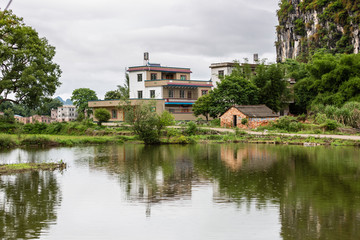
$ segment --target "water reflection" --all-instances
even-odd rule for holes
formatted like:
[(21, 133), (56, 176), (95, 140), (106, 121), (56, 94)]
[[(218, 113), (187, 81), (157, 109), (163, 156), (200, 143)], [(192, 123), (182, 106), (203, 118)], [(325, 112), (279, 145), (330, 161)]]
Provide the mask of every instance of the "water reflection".
[(150, 216), (152, 204), (158, 204), (164, 201), (175, 201), (190, 200), (194, 186), (201, 184), (212, 183), (214, 187), (213, 202), (218, 204), (231, 203), (236, 203), (238, 207), (249, 206), (255, 202), (258, 209), (264, 209), (270, 204), (277, 204), (279, 208), (282, 227), (281, 232), (282, 239), (353, 239), (360, 236), (360, 185), (359, 178), (360, 170), (359, 149), (349, 148), (328, 148), (324, 147), (308, 148), (296, 146), (278, 146), (233, 144), (229, 145), (160, 146), (147, 147), (140, 145), (132, 145), (101, 147), (95, 149), (94, 160), (91, 164), (92, 168), (105, 170), (114, 176), (119, 178), (120, 186), (124, 188), (128, 201), (137, 201), (145, 203), (147, 207), (146, 214)]
[(25, 239), (36, 238), (40, 236), (41, 232), (48, 228), (51, 222), (56, 221), (56, 208), (60, 203), (60, 192), (56, 177), (55, 177), (53, 172), (30, 172), (8, 176), (0, 176), (0, 239)]

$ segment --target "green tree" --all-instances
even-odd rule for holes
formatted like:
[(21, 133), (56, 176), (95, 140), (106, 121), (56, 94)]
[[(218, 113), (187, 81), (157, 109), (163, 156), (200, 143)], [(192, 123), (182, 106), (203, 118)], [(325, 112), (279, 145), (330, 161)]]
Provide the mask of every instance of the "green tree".
[(295, 85), (295, 97), (296, 103), (307, 109), (316, 104), (334, 105), (340, 107), (345, 103), (349, 101), (360, 101), (360, 54), (339, 54), (333, 55), (320, 51), (313, 55), (311, 61), (307, 63), (306, 67), (307, 73), (304, 78), (300, 79)]
[(2, 97), (0, 103), (8, 101), (18, 104), (23, 104), (31, 108), (35, 108), (46, 98), (52, 96), (55, 92), (57, 87), (61, 84), (59, 80), (61, 73), (60, 67), (52, 61), (55, 54), (55, 48), (49, 44), (45, 38), (40, 38), (34, 29), (25, 25), (22, 18), (16, 16), (11, 11), (5, 12), (0, 21), (0, 94)]
[(174, 119), (173, 115), (165, 111), (159, 116), (156, 112), (156, 101), (143, 101), (134, 106), (129, 103), (123, 106), (125, 113), (125, 121), (132, 126), (133, 132), (138, 135), (140, 139), (144, 141), (145, 144), (159, 144), (161, 135), (161, 130), (166, 126), (174, 124)]
[(130, 75), (126, 74), (125, 78), (125, 84), (123, 85), (117, 85), (118, 89), (111, 91), (106, 92), (104, 99), (107, 100), (116, 99), (120, 99), (125, 100), (129, 98), (129, 76)]
[(284, 72), (282, 66), (279, 64), (273, 64), (268, 66), (259, 66), (258, 68), (259, 70), (253, 80), (255, 84), (260, 90), (260, 98), (259, 102), (264, 104), (274, 111), (277, 112), (283, 109), (288, 101), (290, 96), (289, 95), (290, 93), (288, 87), (288, 82), (284, 78)]
[(75, 89), (72, 93), (71, 99), (76, 107), (78, 108), (78, 112), (81, 113), (85, 113), (86, 110), (86, 113), (87, 111), (88, 117), (91, 112), (90, 108), (88, 106), (88, 101), (97, 100), (98, 100), (96, 93), (92, 90), (88, 88), (78, 88), (80, 89)]
[(63, 103), (58, 99), (49, 99), (48, 101), (47, 99), (37, 111), (37, 114), (41, 115), (45, 115), (50, 116), (51, 114), (51, 110), (53, 109), (57, 109), (59, 107), (63, 106)]
[(260, 95), (258, 87), (253, 83), (243, 77), (241, 71), (232, 71), (231, 75), (225, 76), (214, 90), (210, 91), (210, 93), (212, 100), (210, 115), (212, 117), (217, 117), (224, 113), (228, 108), (236, 104), (243, 105), (249, 105), (258, 104)]
[(111, 117), (110, 112), (107, 110), (103, 108), (98, 108), (100, 109), (96, 109), (94, 115), (95, 117), (98, 121), (98, 125), (102, 126), (100, 125), (104, 122), (107, 122)]
[(206, 116), (205, 117), (207, 122), (211, 111), (212, 101), (212, 94), (206, 94), (197, 99), (197, 100), (193, 106), (192, 110), (193, 110), (195, 116), (197, 117), (200, 115)]

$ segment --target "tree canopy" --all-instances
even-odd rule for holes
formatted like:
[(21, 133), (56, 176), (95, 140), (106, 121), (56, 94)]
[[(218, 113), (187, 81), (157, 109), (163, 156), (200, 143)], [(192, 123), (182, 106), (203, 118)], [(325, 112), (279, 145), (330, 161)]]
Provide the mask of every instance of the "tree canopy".
[(44, 99), (53, 95), (60, 84), (59, 78), (61, 74), (60, 67), (52, 61), (55, 54), (55, 48), (49, 44), (45, 38), (40, 38), (34, 29), (25, 25), (22, 18), (17, 17), (11, 12), (5, 12), (3, 16), (0, 20), (0, 96), (2, 96), (0, 103), (9, 101), (18, 104), (23, 104), (31, 108), (37, 107)]
[(119, 99), (124, 100), (129, 98), (129, 77), (127, 73), (126, 75), (125, 84), (123, 85), (117, 85), (117, 87), (118, 89), (106, 92), (104, 99), (106, 100)]
[(80, 113), (84, 113), (85, 111), (85, 109), (88, 113), (90, 110), (90, 109), (88, 106), (88, 101), (97, 100), (98, 100), (96, 93), (96, 92), (88, 88), (78, 88), (80, 89), (75, 89), (72, 93), (71, 99), (76, 107), (78, 108), (78, 112)]
[(313, 55), (311, 60), (306, 65), (307, 74), (297, 80), (295, 87), (295, 96), (296, 104), (301, 107), (303, 111), (305, 111), (315, 104), (334, 105), (340, 107), (345, 103), (351, 101), (360, 101), (360, 54), (338, 54), (334, 55), (326, 53), (320, 51)]

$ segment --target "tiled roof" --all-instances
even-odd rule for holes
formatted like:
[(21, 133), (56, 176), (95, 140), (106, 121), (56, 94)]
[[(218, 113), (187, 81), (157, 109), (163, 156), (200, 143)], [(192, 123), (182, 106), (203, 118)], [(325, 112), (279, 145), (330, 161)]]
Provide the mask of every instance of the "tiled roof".
[(234, 107), (236, 108), (244, 114), (249, 117), (257, 117), (255, 118), (262, 117), (278, 117), (279, 115), (275, 113), (269, 108), (265, 105), (235, 105)]

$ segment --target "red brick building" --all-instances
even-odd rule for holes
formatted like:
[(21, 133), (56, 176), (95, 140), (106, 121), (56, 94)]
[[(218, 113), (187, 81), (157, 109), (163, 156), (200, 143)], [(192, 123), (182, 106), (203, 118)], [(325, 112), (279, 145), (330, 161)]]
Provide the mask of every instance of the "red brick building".
[[(278, 119), (279, 115), (273, 112), (271, 109), (264, 105), (235, 105), (226, 111), (220, 118), (222, 127), (236, 127), (244, 129), (254, 129), (260, 126), (267, 125), (270, 121), (274, 121)], [(247, 119), (247, 123), (243, 124), (241, 123), (243, 118)]]

